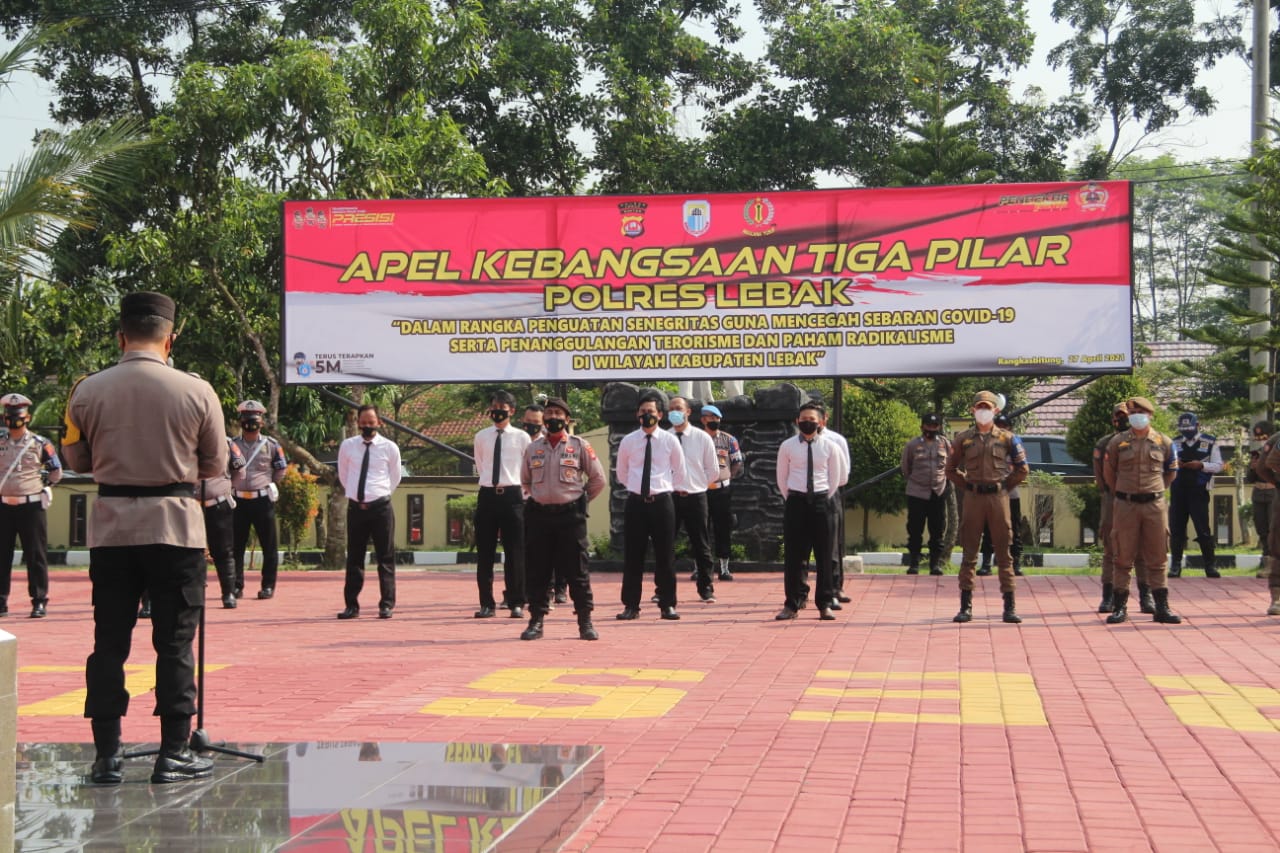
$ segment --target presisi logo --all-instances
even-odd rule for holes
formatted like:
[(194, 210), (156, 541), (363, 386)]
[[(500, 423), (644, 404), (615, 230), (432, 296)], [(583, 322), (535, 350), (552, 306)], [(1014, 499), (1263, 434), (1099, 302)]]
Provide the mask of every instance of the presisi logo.
[(750, 199), (743, 207), (743, 217), (748, 226), (743, 229), (743, 233), (750, 236), (766, 236), (775, 233), (777, 227), (775, 220), (775, 208), (771, 201), (764, 197), (757, 197)]
[(319, 356), (314, 359), (309, 359), (304, 352), (296, 352), (293, 357), (295, 372), (301, 378), (307, 378), (315, 374), (342, 373), (342, 363), (340, 359), (333, 359)]
[(344, 226), (367, 225), (389, 225), (394, 223), (396, 214), (392, 212), (336, 211), (332, 215), (332, 222), (335, 227)]

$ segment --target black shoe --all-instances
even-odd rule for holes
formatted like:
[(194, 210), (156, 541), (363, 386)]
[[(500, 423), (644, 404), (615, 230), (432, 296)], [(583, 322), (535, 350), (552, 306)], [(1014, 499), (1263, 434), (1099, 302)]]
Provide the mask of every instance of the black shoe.
[(842, 591), (837, 591), (835, 594), (835, 600), (842, 603), (847, 603), (851, 602), (851, 597), (846, 594)]
[(1221, 578), (1220, 572), (1214, 565), (1206, 565), (1205, 572), (1206, 578), (1217, 579)]
[(910, 575), (919, 575), (919, 566), (911, 566), (906, 570), (905, 574)]
[(625, 608), (622, 612), (617, 614), (615, 618), (620, 621), (629, 621), (637, 619), (639, 615), (639, 608)]
[(0, 617), (8, 616), (9, 611), (7, 605), (0, 605)]
[(661, 614), (660, 618), (664, 620), (678, 620), (681, 618), (675, 607), (666, 607), (661, 609)]
[(838, 611), (843, 609), (842, 605), (840, 604), (838, 600), (833, 599), (828, 606), (828, 610)]
[(788, 607), (784, 607), (774, 617), (776, 621), (780, 621), (793, 620), (797, 618), (797, 612)]
[(522, 606), (517, 605), (510, 609), (510, 618), (524, 618), (524, 612)]
[(1112, 612), (1105, 621), (1109, 625), (1121, 624), (1127, 621), (1127, 602), (1129, 597), (1129, 593), (1127, 589), (1118, 589), (1113, 591), (1113, 608)]
[(92, 783), (102, 785), (110, 785), (121, 784), (123, 780), (123, 762), (122, 757), (118, 752), (116, 755), (96, 759), (92, 766), (90, 777)]
[(474, 618), (490, 618), (496, 616), (496, 611), (494, 607), (488, 606), (481, 606), (480, 609), (473, 613)]
[(1114, 610), (1114, 589), (1113, 585), (1108, 583), (1103, 585), (1102, 596), (1096, 612), (1111, 614)]
[(337, 614), (337, 618), (345, 620), (357, 618), (359, 615), (359, 607), (348, 607)]
[(599, 634), (589, 619), (584, 621), (579, 621), (579, 636), (581, 640), (594, 641), (599, 639)]
[(1003, 606), (1002, 621), (1006, 623), (1017, 624), (1021, 623), (1022, 619), (1016, 612), (1015, 594), (1012, 592), (1003, 593)]
[(1182, 574), (1182, 568), (1181, 561), (1176, 561), (1171, 564), (1166, 577), (1173, 578), (1180, 578)]
[(237, 601), (234, 594), (229, 594), (222, 596), (222, 605), (224, 609), (236, 609), (237, 605)]
[(660, 596), (655, 592), (650, 599), (651, 603), (660, 603)]
[(944, 575), (944, 571), (940, 568), (935, 567), (930, 569), (929, 574), (932, 576), (940, 576)]
[(392, 607), (383, 604), (379, 609), (379, 619), (388, 619), (392, 618)]
[(520, 639), (528, 641), (540, 639), (543, 637), (543, 625), (542, 621), (538, 619), (530, 620), (529, 626), (520, 634)]
[(695, 583), (698, 579), (698, 573), (695, 569), (690, 575), (690, 581)]
[(1149, 586), (1139, 585), (1139, 607), (1141, 613), (1150, 615), (1156, 613), (1154, 597)]
[(819, 619), (823, 621), (834, 621), (835, 617), (830, 607), (819, 609)]
[(274, 588), (267, 587), (260, 590), (256, 596), (258, 600), (265, 600), (272, 599), (274, 594)]
[(156, 761), (151, 778), (153, 784), (175, 783), (210, 777), (213, 771), (213, 761), (196, 755), (188, 748), (184, 747), (180, 752), (160, 753)]
[(1021, 568), (1014, 566), (1014, 575), (1020, 577), (1024, 575)]
[(734, 575), (727, 569), (721, 570), (718, 576), (719, 580), (724, 581), (734, 581)]
[(564, 604), (568, 603), (568, 598), (567, 593), (563, 590), (555, 592), (554, 601), (555, 604)]
[(1181, 616), (1172, 611), (1169, 607), (1168, 600), (1169, 589), (1152, 590), (1155, 606), (1155, 613), (1153, 619), (1156, 623), (1171, 624), (1180, 624), (1182, 620)]
[(244, 594), (243, 588), (237, 588), (234, 592), (234, 596), (238, 599), (243, 598)]
[(982, 566), (976, 571), (976, 575), (981, 576), (988, 576), (992, 575), (992, 569), (988, 566)]
[(47, 615), (46, 603), (38, 602), (33, 604), (32, 610), (30, 614), (30, 618), (36, 619), (43, 618)]
[[(150, 604), (148, 604), (141, 607), (138, 614), (138, 618), (143, 619), (151, 619), (152, 611)], [(7, 607), (4, 612), (7, 613)]]
[(713, 593), (709, 591), (699, 593), (700, 599), (703, 603), (715, 603), (716, 599)]
[(961, 602), (959, 611), (953, 618), (952, 622), (961, 623), (966, 623), (972, 621), (972, 598), (973, 594), (972, 590), (961, 590)]

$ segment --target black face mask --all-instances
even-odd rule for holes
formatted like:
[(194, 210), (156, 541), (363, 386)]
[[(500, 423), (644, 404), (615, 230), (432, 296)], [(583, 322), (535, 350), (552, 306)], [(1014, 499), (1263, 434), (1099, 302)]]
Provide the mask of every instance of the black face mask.
[(1129, 429), (1128, 417), (1121, 419), (1117, 419), (1112, 422), (1116, 432), (1122, 432)]
[(12, 429), (17, 429), (22, 427), (26, 422), (25, 416), (21, 415), (14, 416), (6, 415), (5, 418), (5, 422), (8, 427)]
[(655, 414), (647, 412), (639, 416), (639, 421), (643, 428), (650, 428), (657, 425), (659, 422), (659, 417)]
[(364, 426), (360, 428), (360, 432), (365, 439), (372, 439), (378, 432), (378, 427), (370, 427)]
[(819, 423), (812, 421), (800, 421), (797, 425), (800, 432), (805, 435), (813, 435), (818, 431)]
[(933, 429), (927, 429), (923, 431), (923, 436), (928, 439), (935, 439), (939, 434), (939, 430)]
[(567, 424), (566, 420), (558, 418), (546, 418), (544, 421), (546, 428), (549, 433), (556, 434), (563, 432)]
[(243, 431), (253, 432), (259, 430), (261, 426), (261, 422), (255, 420), (253, 421), (242, 421), (241, 426)]
[(704, 425), (704, 427), (707, 431), (714, 432), (719, 430), (721, 423), (722, 422), (713, 420), (711, 421), (707, 421)]
[(488, 412), (490, 419), (496, 423), (501, 423), (509, 418), (509, 412), (503, 409), (493, 409)]
[(527, 434), (532, 437), (537, 437), (541, 432), (542, 427), (540, 425), (531, 423), (522, 423), (522, 427)]

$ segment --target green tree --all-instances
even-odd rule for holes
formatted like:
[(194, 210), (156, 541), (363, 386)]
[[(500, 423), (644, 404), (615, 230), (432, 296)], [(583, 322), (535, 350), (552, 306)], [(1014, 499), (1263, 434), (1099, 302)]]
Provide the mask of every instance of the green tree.
[(1151, 392), (1139, 377), (1132, 375), (1109, 375), (1098, 378), (1087, 386), (1084, 392), (1084, 401), (1067, 427), (1066, 436), (1067, 451), (1076, 459), (1086, 464), (1092, 464), (1094, 447), (1097, 441), (1103, 436), (1114, 432), (1111, 417), (1114, 405), (1133, 396), (1151, 396)]
[[(919, 416), (906, 405), (896, 400), (879, 400), (874, 395), (858, 390), (854, 390), (845, 395), (841, 433), (848, 439), (851, 450), (851, 469), (849, 483), (853, 486), (900, 465), (902, 448), (919, 430)], [(862, 540), (864, 545), (869, 543), (869, 513), (892, 514), (901, 511), (906, 506), (905, 491), (900, 477), (886, 477), (878, 482), (850, 494), (846, 502), (847, 507), (859, 506), (864, 510)]]

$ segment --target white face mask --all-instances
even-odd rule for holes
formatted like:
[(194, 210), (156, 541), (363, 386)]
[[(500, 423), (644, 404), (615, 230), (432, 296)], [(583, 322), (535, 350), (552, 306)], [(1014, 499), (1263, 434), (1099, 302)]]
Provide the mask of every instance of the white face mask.
[(975, 410), (974, 415), (975, 421), (981, 425), (989, 425), (994, 421), (995, 415), (993, 410), (985, 408)]
[(1146, 429), (1150, 423), (1150, 415), (1143, 413), (1131, 413), (1129, 416), (1129, 422), (1130, 426), (1136, 429)]

